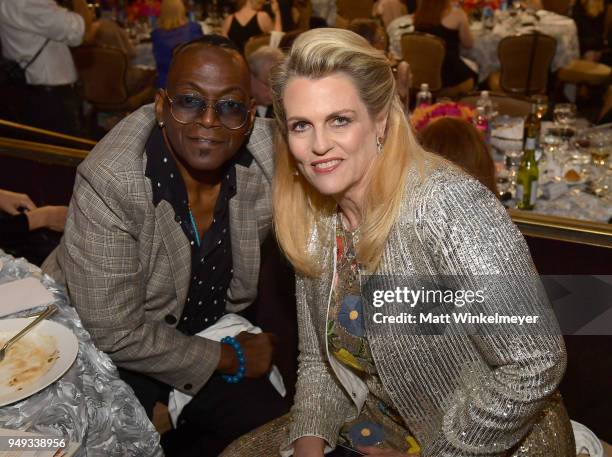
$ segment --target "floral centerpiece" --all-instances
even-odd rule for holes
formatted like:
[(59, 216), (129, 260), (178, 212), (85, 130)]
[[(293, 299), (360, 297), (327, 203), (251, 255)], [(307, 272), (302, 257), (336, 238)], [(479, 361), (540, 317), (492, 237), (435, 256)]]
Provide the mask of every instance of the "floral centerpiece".
[(494, 10), (499, 9), (500, 7), (501, 0), (462, 0), (462, 7), (466, 13), (471, 14), (475, 10), (481, 10), (486, 7), (490, 7)]
[(457, 117), (471, 123), (474, 117), (474, 109), (469, 106), (454, 102), (443, 102), (441, 103), (436, 103), (431, 105), (423, 104), (415, 108), (411, 116), (412, 125), (418, 130), (422, 130), (430, 123), (442, 117)]

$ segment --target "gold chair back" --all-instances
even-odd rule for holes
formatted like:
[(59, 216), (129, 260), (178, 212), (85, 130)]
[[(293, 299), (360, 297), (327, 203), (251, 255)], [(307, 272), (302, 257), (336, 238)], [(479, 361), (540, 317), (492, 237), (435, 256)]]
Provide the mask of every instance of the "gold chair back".
[(542, 5), (543, 9), (562, 15), (569, 16), (571, 13), (572, 0), (542, 0)]
[(412, 75), (411, 89), (418, 89), (422, 83), (427, 83), (431, 91), (435, 92), (442, 88), (442, 67), (446, 51), (446, 45), (442, 39), (434, 35), (418, 32), (413, 32), (402, 35), (401, 39), (402, 55), (404, 60), (410, 64)]
[(337, 14), (350, 22), (352, 20), (358, 18), (371, 18), (373, 8), (374, 0), (337, 0)]
[(119, 105), (125, 103), (128, 98), (126, 79), (128, 64), (127, 55), (119, 49), (107, 46), (95, 45), (86, 45), (72, 49), (73, 59), (81, 81), (83, 96), (86, 101), (94, 105), (107, 106)]
[(556, 51), (556, 41), (553, 37), (539, 33), (510, 36), (501, 40), (498, 47), (498, 53), (501, 66), (500, 79), (500, 86), (503, 91), (508, 93), (526, 95), (546, 93), (551, 63)]

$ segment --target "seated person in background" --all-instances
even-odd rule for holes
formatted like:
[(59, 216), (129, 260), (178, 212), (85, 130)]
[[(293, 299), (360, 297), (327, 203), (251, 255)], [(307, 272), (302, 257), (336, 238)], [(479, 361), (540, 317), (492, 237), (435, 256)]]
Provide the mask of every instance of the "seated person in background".
[[(354, 19), (350, 24), (348, 29), (363, 37), (375, 48), (382, 51), (387, 52), (388, 48), (388, 38), (385, 30), (376, 19), (363, 19)], [(411, 76), (410, 67), (408, 63), (404, 61), (397, 62), (388, 52), (387, 54), (393, 67), (397, 85), (396, 86), (401, 99), (402, 103), (406, 104), (409, 93), (409, 89), (411, 84)]]
[[(154, 106), (146, 105), (118, 124), (92, 151), (78, 169), (64, 237), (60, 245), (45, 262), (43, 270), (66, 285), (70, 299), (94, 341), (118, 365), (120, 375), (131, 387), (151, 418), (156, 400), (166, 401), (172, 387), (194, 397), (178, 416), (178, 428), (162, 440), (167, 456), (215, 456), (233, 439), (288, 410), (288, 406), (267, 379), (273, 356), (274, 336), (268, 333), (238, 335), (231, 345), (196, 336), (228, 312), (238, 312), (249, 306), (257, 295), (260, 247), (271, 226), (272, 127), (270, 121), (256, 120), (247, 64), (233, 43), (221, 36), (210, 35), (177, 47), (169, 70), (167, 89), (159, 89)], [(245, 358), (237, 357), (236, 345), (241, 346)], [(220, 375), (237, 375), (239, 382)]]
[(59, 232), (64, 230), (67, 212), (67, 206), (49, 206), (37, 207), (32, 201), (28, 195), (0, 189), (0, 248), (17, 257), (24, 256), (31, 262), (39, 265), (55, 246), (47, 246), (47, 249), (36, 240), (31, 240), (29, 234), (34, 231), (43, 228)]
[[(337, 15), (337, 7), (336, 0), (311, 0), (312, 8), (312, 14), (311, 23), (315, 22), (318, 27), (326, 26), (333, 27), (336, 25)], [(321, 24), (321, 19), (325, 24)], [(316, 28), (315, 26), (310, 28)]]
[(97, 20), (92, 26), (94, 35), (94, 41), (96, 45), (112, 47), (121, 50), (126, 56), (128, 61), (128, 65), (126, 77), (126, 82), (128, 94), (135, 94), (147, 87), (153, 87), (156, 74), (155, 70), (137, 67), (129, 63), (136, 56), (136, 50), (129, 38), (127, 32), (114, 21), (105, 19)]
[(284, 59), (284, 53), (278, 49), (268, 46), (264, 46), (251, 53), (247, 59), (250, 69), (252, 94), (256, 104), (257, 115), (261, 117), (273, 118), (272, 96), (269, 84), (269, 77), (272, 68)]
[(385, 29), (395, 18), (408, 14), (406, 6), (399, 0), (377, 0), (373, 7), (373, 11), (372, 15), (375, 17), (381, 17)]
[[(444, 88), (466, 83), (466, 93), (473, 89), (473, 81), (477, 79), (477, 74), (467, 66), (460, 56), (460, 47), (471, 48), (475, 42), (470, 30), (468, 18), (465, 12), (459, 7), (453, 5), (450, 0), (429, 0), (421, 3), (414, 14), (414, 25), (416, 30), (438, 36), (443, 39), (446, 45), (446, 52), (442, 68), (442, 79)], [(472, 86), (469, 85), (469, 80), (472, 80)]]
[(161, 7), (161, 11), (156, 28), (151, 34), (154, 55), (157, 68), (157, 74), (156, 87), (165, 89), (168, 71), (172, 57), (173, 50), (178, 45), (203, 36), (201, 26), (197, 23), (188, 21), (186, 14), (186, 10), (182, 0), (163, 0)]
[(586, 60), (599, 61), (601, 58), (601, 54), (605, 47), (605, 21), (607, 8), (612, 4), (612, 0), (576, 0), (572, 8), (572, 16), (576, 23), (581, 54)]
[(490, 151), (481, 134), (472, 124), (462, 119), (450, 117), (444, 117), (432, 122), (419, 133), (420, 141), (424, 148), (440, 155), (458, 165), (465, 171), (477, 179), (497, 196), (495, 169), (494, 163), (491, 157)]
[(282, 31), (282, 24), (280, 10), (277, 0), (271, 0), (271, 8), (274, 16), (274, 20), (262, 9), (265, 3), (265, 0), (241, 0), (239, 10), (227, 17), (224, 21), (222, 28), (222, 34), (234, 42), (243, 54), (245, 45), (249, 38), (274, 31)]

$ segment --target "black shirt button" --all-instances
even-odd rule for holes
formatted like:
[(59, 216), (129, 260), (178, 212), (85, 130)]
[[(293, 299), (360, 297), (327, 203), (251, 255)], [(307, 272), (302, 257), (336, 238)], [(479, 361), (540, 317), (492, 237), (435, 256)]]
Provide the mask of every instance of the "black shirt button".
[(188, 383), (184, 385), (184, 389), (187, 390), (191, 390), (193, 387), (191, 383)]
[(174, 315), (170, 314), (169, 314), (165, 316), (165, 322), (170, 325), (174, 325), (177, 321), (177, 319)]
[(181, 222), (181, 219), (179, 215), (175, 215), (175, 221), (179, 223)]

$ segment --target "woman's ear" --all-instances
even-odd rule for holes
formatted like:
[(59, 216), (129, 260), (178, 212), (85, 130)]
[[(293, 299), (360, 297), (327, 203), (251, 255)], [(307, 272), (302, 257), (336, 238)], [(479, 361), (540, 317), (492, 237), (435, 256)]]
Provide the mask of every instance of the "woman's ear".
[(388, 121), (389, 113), (388, 111), (384, 111), (378, 115), (375, 121), (376, 136), (380, 138), (385, 138), (386, 134), (387, 123)]

